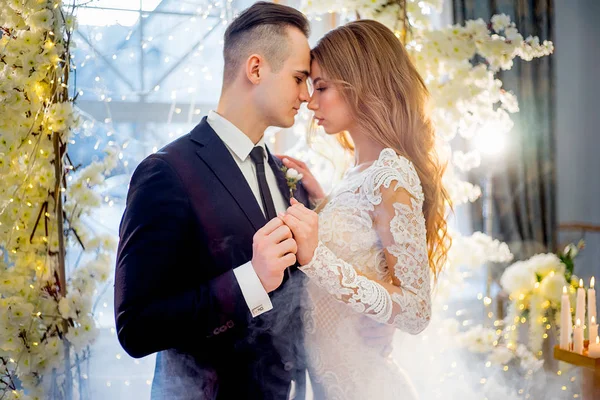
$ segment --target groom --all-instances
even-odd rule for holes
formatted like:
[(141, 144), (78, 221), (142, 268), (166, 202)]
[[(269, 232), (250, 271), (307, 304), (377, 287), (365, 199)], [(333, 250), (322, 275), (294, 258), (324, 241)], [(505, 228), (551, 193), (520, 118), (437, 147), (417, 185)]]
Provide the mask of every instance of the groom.
[[(151, 399), (271, 399), (304, 398), (305, 375), (300, 304), (304, 277), (297, 268), (298, 262), (307, 263), (313, 255), (302, 254), (290, 230), (276, 215), (290, 207), (289, 189), (279, 161), (266, 148), (263, 135), (268, 126), (291, 127), (301, 104), (309, 100), (307, 81), (310, 67), (309, 24), (304, 15), (290, 7), (260, 1), (243, 12), (226, 30), (224, 44), (224, 77), (221, 97), (216, 111), (212, 111), (189, 133), (143, 160), (133, 174), (121, 226), (115, 277), (115, 314), (119, 341), (128, 354), (137, 358), (158, 352)], [(293, 197), (308, 206), (307, 193), (300, 183)]]
[[(306, 362), (303, 352), (301, 297), (304, 291), (304, 275), (296, 268), (309, 262), (312, 256), (304, 234), (294, 234), (277, 216), (290, 206), (289, 188), (281, 170), (283, 164), (266, 149), (263, 134), (268, 126), (290, 127), (301, 104), (309, 100), (307, 85), (310, 64), (309, 25), (304, 15), (292, 8), (260, 1), (243, 12), (226, 30), (224, 44), (224, 77), (221, 97), (216, 111), (212, 111), (189, 133), (144, 159), (133, 174), (121, 226), (115, 278), (115, 315), (119, 341), (128, 354), (137, 358), (158, 352), (151, 399), (304, 399)], [(391, 342), (393, 332), (388, 327), (374, 326), (368, 320), (360, 333), (367, 343), (377, 347)], [(308, 194), (300, 181), (293, 196), (303, 204), (308, 205)]]

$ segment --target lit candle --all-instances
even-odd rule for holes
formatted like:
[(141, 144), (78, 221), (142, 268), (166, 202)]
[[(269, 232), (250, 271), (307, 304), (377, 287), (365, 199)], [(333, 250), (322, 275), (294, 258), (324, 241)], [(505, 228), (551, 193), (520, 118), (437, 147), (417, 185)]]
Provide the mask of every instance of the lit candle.
[(594, 344), (590, 339), (590, 342), (588, 350), (588, 356), (594, 358), (600, 358), (600, 339), (597, 335)]
[(576, 353), (581, 354), (583, 353), (584, 343), (583, 328), (581, 324), (581, 320), (577, 318), (573, 333), (573, 351)]
[(576, 307), (576, 314), (575, 318), (580, 320), (583, 325), (585, 322), (585, 290), (583, 286), (583, 279), (580, 279), (579, 286), (577, 290)]
[[(591, 326), (593, 317), (597, 323), (596, 302), (596, 296), (594, 286), (596, 278), (592, 277), (590, 283), (590, 287), (587, 292), (588, 304), (588, 317), (589, 323)], [(590, 336), (590, 341), (594, 339), (591, 339), (596, 336)]]
[(560, 320), (561, 324), (560, 339), (560, 348), (566, 350), (570, 350), (570, 331), (572, 324), (572, 318), (570, 308), (570, 301), (566, 286), (563, 286), (563, 293), (561, 299), (561, 311)]
[(592, 316), (588, 330), (589, 334), (588, 339), (589, 337), (590, 344), (594, 339), (594, 338), (598, 336), (598, 325), (596, 322), (596, 318), (593, 316)]

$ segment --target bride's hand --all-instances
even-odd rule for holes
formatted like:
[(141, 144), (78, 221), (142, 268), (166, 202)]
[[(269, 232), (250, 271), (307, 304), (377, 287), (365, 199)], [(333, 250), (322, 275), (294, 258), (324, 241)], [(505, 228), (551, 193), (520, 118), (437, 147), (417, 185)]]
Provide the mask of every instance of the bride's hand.
[(318, 215), (313, 211), (307, 208), (301, 203), (294, 198), (291, 198), (291, 205), (285, 213), (280, 213), (278, 216), (290, 229), (297, 244), (297, 248), (296, 257), (299, 264), (303, 267), (310, 262), (318, 245)]
[(301, 180), (304, 187), (307, 191), (311, 200), (315, 202), (318, 202), (325, 198), (325, 194), (323, 190), (320, 185), (304, 162), (301, 161), (286, 155), (277, 155), (282, 161), (287, 168), (292, 168), (296, 170), (303, 175), (302, 180)]

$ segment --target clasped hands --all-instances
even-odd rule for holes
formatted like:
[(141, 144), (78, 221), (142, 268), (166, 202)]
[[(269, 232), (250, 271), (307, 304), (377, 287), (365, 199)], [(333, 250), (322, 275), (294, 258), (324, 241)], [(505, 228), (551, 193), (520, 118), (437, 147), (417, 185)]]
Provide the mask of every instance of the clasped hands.
[(315, 212), (307, 208), (302, 204), (292, 197), (291, 205), (286, 211), (270, 221), (253, 236), (253, 255), (252, 264), (258, 276), (266, 291), (270, 292), (276, 289), (281, 285), (285, 269), (293, 265), (297, 262), (302, 266), (308, 264), (311, 260), (318, 243), (318, 217)]
[[(286, 211), (270, 221), (254, 235), (252, 263), (257, 274), (266, 291), (270, 292), (278, 288), (282, 282), (285, 269), (297, 262), (302, 266), (308, 264), (311, 260), (318, 243), (318, 217), (315, 212), (307, 208), (302, 204), (292, 197), (291, 205)], [(324, 196), (322, 188), (304, 162), (288, 156), (278, 155), (286, 167), (295, 169), (303, 175), (302, 182), (303, 186), (312, 200), (321, 200)]]
[[(302, 266), (307, 265), (312, 259), (318, 244), (318, 215), (313, 211), (307, 208), (302, 204), (292, 197), (291, 204), (285, 213), (281, 213), (270, 221), (254, 235), (252, 264), (258, 276), (266, 291), (270, 292), (278, 288), (282, 283), (285, 269), (297, 262)], [(367, 346), (382, 349), (381, 354), (386, 357), (392, 350), (391, 344), (395, 328), (394, 326), (377, 323), (367, 316), (363, 316), (359, 333)]]

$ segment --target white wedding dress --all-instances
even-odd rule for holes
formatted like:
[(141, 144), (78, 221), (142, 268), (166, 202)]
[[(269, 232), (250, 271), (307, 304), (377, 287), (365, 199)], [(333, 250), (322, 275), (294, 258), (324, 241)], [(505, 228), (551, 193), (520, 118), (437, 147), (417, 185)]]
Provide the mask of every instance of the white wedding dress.
[[(365, 314), (380, 322), (394, 325), (401, 331), (416, 334), (422, 331), (429, 322), (431, 310), (430, 273), (428, 262), (425, 221), (422, 210), (424, 198), (419, 178), (412, 163), (390, 149), (384, 149), (374, 163), (359, 173), (345, 178), (332, 193), (329, 201), (319, 215), (319, 243), (312, 261), (301, 269), (309, 277), (307, 310), (304, 314), (305, 338), (309, 372), (316, 400), (378, 400), (397, 399), (408, 400), (417, 398), (411, 383), (390, 357), (382, 357), (382, 350), (366, 346), (358, 331)], [(396, 288), (390, 292), (374, 280), (391, 283), (395, 281)]]

